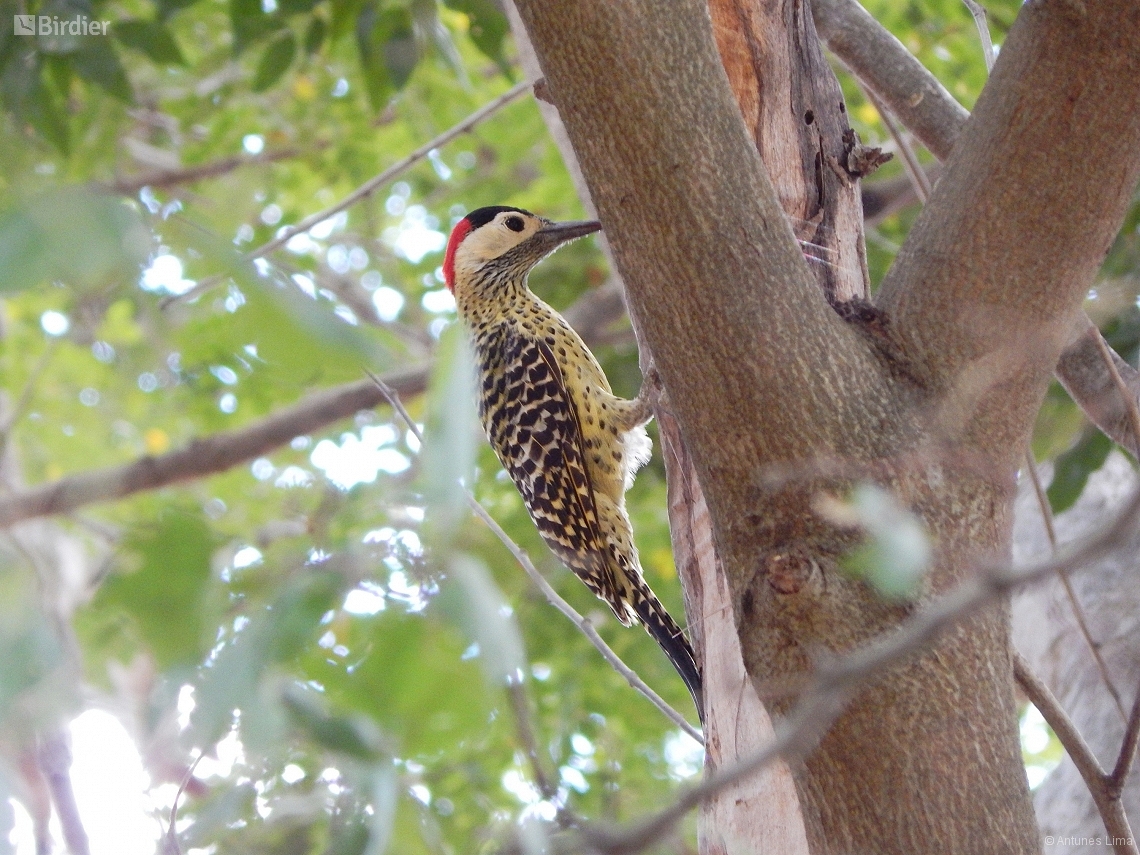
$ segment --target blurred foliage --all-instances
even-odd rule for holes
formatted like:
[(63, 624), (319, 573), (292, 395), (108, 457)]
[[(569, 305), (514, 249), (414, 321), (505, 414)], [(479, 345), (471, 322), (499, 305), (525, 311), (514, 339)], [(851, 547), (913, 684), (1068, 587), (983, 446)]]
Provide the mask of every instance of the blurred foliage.
[[(630, 820), (658, 806), (700, 767), (700, 752), (603, 662), (591, 645), (536, 593), (500, 542), (465, 509), (453, 481), (459, 476), (576, 609), (595, 618), (607, 642), (678, 709), (689, 710), (688, 693), (646, 635), (626, 630), (548, 553), (475, 426), (459, 339), (443, 333), (455, 312), (439, 272), (446, 232), (463, 213), (482, 204), (517, 204), (561, 220), (582, 215), (570, 181), (532, 100), (518, 99), (354, 206), (260, 261), (244, 255), (348, 192), (502, 93), (520, 76), (505, 20), (492, 0), (86, 0), (0, 1), (0, 289), (4, 296), (0, 351), (0, 444), (8, 485), (17, 488), (167, 452), (219, 431), (240, 429), (336, 383), (438, 359), (429, 396), (405, 402), (426, 430), (425, 449), (389, 407), (363, 413), (229, 472), (12, 528), (0, 553), (0, 788), (19, 794), (19, 763), (36, 730), (96, 704), (116, 711), (144, 753), (156, 818), (165, 823), (175, 790), (199, 751), (207, 756), (178, 812), (181, 846), (218, 852), (468, 852), (493, 850), (525, 819), (549, 819), (519, 745), (503, 679), (525, 672), (541, 749), (564, 801), (582, 815)], [(986, 75), (973, 23), (959, 0), (897, 4), (867, 5), (970, 106)], [(628, 501), (647, 575), (670, 609), (680, 614), (659, 461), (640, 474)], [(1135, 211), (1089, 310), (1114, 297), (1101, 322), (1127, 357), (1137, 350)], [(607, 276), (594, 242), (582, 240), (551, 258), (532, 277), (536, 291), (564, 308)], [(1071, 401), (1052, 390), (1033, 444), (1040, 459), (1051, 458), (1087, 434)], [(872, 274), (880, 279), (917, 213), (913, 207), (889, 218), (867, 236)], [(109, 22), (109, 36), (15, 35), (14, 14)], [(621, 335), (597, 351), (619, 394), (633, 395), (640, 379), (633, 347)], [(884, 143), (878, 117), (850, 80), (842, 81), (862, 138)], [(1094, 454), (1066, 454), (1066, 484), (1100, 465)], [(989, 3), (999, 44), (1018, 5)], [(0, 841), (14, 820), (0, 797)]]
[(919, 591), (921, 582), (930, 565), (933, 552), (929, 537), (917, 516), (899, 503), (891, 493), (872, 483), (858, 483), (852, 490), (847, 502), (834, 502), (829, 514), (835, 522), (859, 529), (863, 535), (862, 543), (842, 558), (840, 565), (844, 571), (866, 583), (884, 599), (896, 601), (914, 600)]

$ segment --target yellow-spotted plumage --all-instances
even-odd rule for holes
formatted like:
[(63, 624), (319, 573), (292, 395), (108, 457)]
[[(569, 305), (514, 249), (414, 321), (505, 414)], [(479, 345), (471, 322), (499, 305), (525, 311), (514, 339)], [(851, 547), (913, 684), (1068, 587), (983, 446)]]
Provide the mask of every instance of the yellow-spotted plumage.
[(649, 459), (650, 442), (643, 426), (651, 416), (650, 403), (641, 396), (632, 401), (615, 397), (597, 361), (567, 321), (526, 287), (529, 269), (564, 242), (597, 230), (598, 223), (555, 224), (517, 208), (495, 207), (472, 211), (453, 231), (444, 262), (445, 277), (456, 298), (459, 314), (471, 334), (479, 372), (479, 410), (489, 441), (518, 488), (538, 529), (551, 550), (611, 607), (622, 624), (643, 623), (665, 651), (688, 686), (703, 717), (699, 671), (687, 640), (644, 580), (623, 499), (637, 469)]

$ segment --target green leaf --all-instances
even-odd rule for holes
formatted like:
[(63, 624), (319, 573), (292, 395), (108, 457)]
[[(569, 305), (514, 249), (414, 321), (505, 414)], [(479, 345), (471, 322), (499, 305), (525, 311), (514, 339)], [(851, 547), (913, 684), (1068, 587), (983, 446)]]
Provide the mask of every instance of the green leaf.
[(392, 363), (391, 353), (377, 340), (383, 337), (373, 331), (368, 333), (335, 315), (335, 307), (328, 299), (307, 297), (294, 283), (280, 283), (259, 276), (254, 267), (232, 245), (203, 229), (192, 228), (185, 221), (173, 225), (194, 250), (209, 261), (213, 269), (233, 277), (241, 290), (242, 306), (219, 317), (212, 316), (184, 325), (176, 335), (186, 365), (230, 359), (237, 353), (248, 362), (253, 348), (256, 369), (292, 388), (361, 378), (364, 367), (385, 371)]
[(329, 714), (325, 709), (326, 705), (309, 686), (293, 683), (283, 693), (282, 701), (294, 722), (317, 744), (326, 749), (360, 760), (372, 762), (391, 754), (385, 750), (382, 736), (373, 722), (362, 716), (337, 716)]
[(421, 462), (421, 489), (427, 505), (426, 537), (434, 549), (445, 549), (468, 514), (465, 484), (471, 484), (480, 433), (475, 420), (474, 363), (462, 325), (455, 323), (446, 328), (440, 338), (430, 386)]
[(334, 42), (354, 31), (358, 24), (358, 20), (364, 5), (364, 0), (330, 0), (330, 17), (329, 22), (331, 38)]
[(1054, 474), (1046, 493), (1053, 513), (1058, 514), (1071, 507), (1080, 496), (1090, 475), (1101, 468), (1113, 447), (1113, 442), (1096, 427), (1088, 427), (1074, 446), (1057, 457), (1054, 464)]
[(351, 672), (330, 661), (322, 649), (309, 649), (306, 659), (306, 670), (325, 687), (334, 709), (351, 709), (377, 720), (386, 732), (399, 733), (401, 750), (412, 756), (419, 752), (438, 753), (484, 725), (492, 711), (478, 662), (464, 658), (468, 642), (453, 624), (420, 614), (406, 614), (391, 608), (371, 617), (336, 618), (338, 644), (342, 643), (350, 650), (363, 652), (362, 658), (353, 662)]
[(270, 667), (291, 659), (316, 640), (316, 632), (324, 615), (331, 609), (342, 592), (344, 581), (339, 573), (315, 570), (295, 578), (267, 608), (249, 617), (248, 623), (227, 642), (203, 671), (196, 696), (197, 704), (191, 719), (194, 741), (204, 744), (212, 743), (228, 730), (235, 709), (246, 710), (249, 716), (243, 716), (243, 727), (249, 727), (256, 737), (267, 738), (267, 732), (257, 734), (253, 724), (273, 719), (276, 711), (267, 707), (268, 702), (281, 696), (275, 692), (268, 698), (258, 695), (262, 683), (272, 672)]
[[(63, 104), (66, 99), (44, 84), (46, 58), (29, 46), (23, 46), (13, 51), (0, 76), (0, 90), (5, 105), (18, 122), (30, 125), (37, 133), (65, 156), (70, 153), (70, 135)], [(64, 65), (64, 69), (70, 74), (70, 66)]]
[(460, 553), (448, 562), (448, 583), (444, 585), (441, 595), (441, 605), (447, 614), (460, 625), (468, 636), (479, 648), (481, 660), (489, 685), (500, 686), (517, 679), (524, 673), (526, 663), (523, 642), (509, 605), (482, 562)]
[[(219, 837), (228, 829), (245, 822), (245, 818), (253, 812), (258, 794), (253, 783), (246, 781), (241, 783), (231, 782), (226, 786), (219, 788), (216, 796), (194, 811), (192, 824), (177, 836), (185, 852), (190, 849), (204, 849), (216, 844)], [(171, 851), (163, 847), (163, 852)]]
[(370, 802), (372, 813), (369, 829), (368, 845), (365, 850), (365, 855), (383, 855), (387, 850), (394, 823), (399, 785), (392, 763), (379, 763), (373, 768), (370, 783)]
[(404, 86), (415, 67), (418, 57), (410, 11), (404, 8), (389, 8), (381, 10), (376, 0), (364, 4), (357, 21), (357, 40), (366, 87), (373, 108), (378, 111), (382, 110), (393, 93)]
[(84, 79), (99, 86), (113, 96), (126, 103), (134, 102), (134, 94), (125, 70), (110, 40), (104, 37), (93, 37), (85, 40), (71, 57), (77, 74)]
[(239, 55), (253, 43), (285, 27), (284, 20), (266, 14), (263, 10), (261, 0), (229, 0), (230, 15), (234, 38), (234, 54)]
[(96, 609), (118, 609), (129, 616), (140, 637), (162, 668), (195, 664), (201, 659), (212, 640), (211, 627), (216, 616), (207, 608), (207, 593), (211, 579), (211, 561), (218, 542), (207, 522), (198, 511), (179, 507), (166, 508), (157, 519), (141, 522), (126, 534), (116, 571), (103, 582), (92, 607)]
[(296, 41), (292, 31), (286, 31), (269, 43), (260, 60), (252, 84), (253, 91), (258, 92), (265, 91), (274, 85), (291, 65), (296, 53)]
[(468, 80), (461, 55), (451, 35), (451, 31), (439, 20), (437, 0), (411, 0), (411, 11), (417, 32), (428, 39), (458, 79), (467, 84)]
[(112, 31), (116, 38), (125, 46), (141, 52), (149, 58), (157, 65), (178, 65), (183, 66), (187, 64), (183, 54), (170, 30), (160, 22), (137, 19), (125, 19), (116, 22), (112, 27)]
[(314, 15), (311, 20), (305, 34), (304, 41), (304, 49), (307, 54), (311, 55), (317, 53), (320, 49), (325, 39), (328, 29), (324, 19), (318, 15)]
[(278, 0), (278, 12), (283, 15), (291, 15), (307, 13), (311, 11), (324, 0)]
[(134, 281), (150, 250), (150, 236), (135, 209), (119, 200), (82, 188), (64, 188), (34, 198), (0, 215), (0, 291), (14, 291), (28, 288), (50, 280), (58, 280), (78, 289), (101, 287), (123, 280)]
[(175, 13), (179, 11), (190, 7), (200, 2), (202, 0), (154, 0), (157, 10), (157, 15), (159, 20), (164, 21), (168, 19)]
[(479, 50), (496, 64), (507, 78), (513, 78), (513, 72), (504, 53), (504, 44), (506, 36), (509, 32), (509, 22), (496, 3), (491, 0), (444, 0), (444, 6), (467, 15), (469, 20), (468, 35)]
[(307, 385), (319, 378), (323, 382), (361, 378), (365, 366), (384, 368), (390, 361), (368, 336), (336, 315), (330, 302), (314, 300), (293, 287), (281, 286), (262, 280), (256, 286), (243, 289), (246, 302), (233, 316), (233, 331), (236, 342), (255, 345), (258, 360), (275, 373), (289, 377), (298, 385)]
[(353, 817), (334, 833), (333, 838), (327, 851), (327, 855), (364, 855), (370, 838), (370, 831), (366, 816), (358, 815)]
[(840, 565), (853, 576), (866, 582), (883, 597), (890, 600), (906, 600), (914, 595), (932, 559), (931, 543), (920, 520), (900, 504), (891, 493), (873, 484), (856, 484), (848, 503), (831, 509), (840, 522), (858, 526), (868, 535), (867, 541), (844, 557)]
[(335, 605), (345, 586), (345, 578), (339, 573), (327, 570), (311, 570), (284, 591), (272, 605), (268, 621), (266, 654), (270, 661), (283, 662), (297, 655), (313, 640), (313, 634), (321, 619)]

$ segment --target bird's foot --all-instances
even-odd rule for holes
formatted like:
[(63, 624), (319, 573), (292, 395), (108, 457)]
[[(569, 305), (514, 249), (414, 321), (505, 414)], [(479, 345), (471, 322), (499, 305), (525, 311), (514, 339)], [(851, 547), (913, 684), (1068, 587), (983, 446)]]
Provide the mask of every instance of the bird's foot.
[(659, 408), (668, 408), (668, 398), (661, 377), (654, 364), (650, 363), (643, 376), (643, 381), (635, 402), (638, 406), (638, 412), (644, 416), (644, 421), (648, 421)]

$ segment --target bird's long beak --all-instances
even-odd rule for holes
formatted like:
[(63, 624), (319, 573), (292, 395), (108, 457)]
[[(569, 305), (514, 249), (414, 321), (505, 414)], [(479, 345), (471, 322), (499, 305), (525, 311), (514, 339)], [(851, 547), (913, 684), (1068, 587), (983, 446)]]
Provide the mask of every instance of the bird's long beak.
[(557, 245), (601, 230), (602, 226), (599, 221), (576, 221), (560, 223), (550, 223), (535, 234), (551, 242), (552, 245)]

